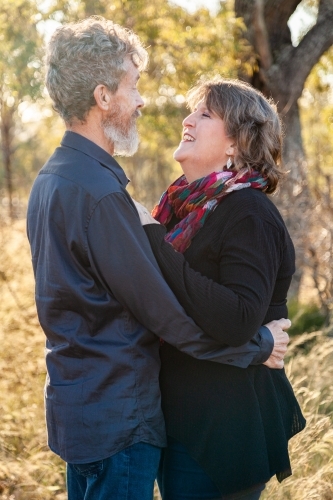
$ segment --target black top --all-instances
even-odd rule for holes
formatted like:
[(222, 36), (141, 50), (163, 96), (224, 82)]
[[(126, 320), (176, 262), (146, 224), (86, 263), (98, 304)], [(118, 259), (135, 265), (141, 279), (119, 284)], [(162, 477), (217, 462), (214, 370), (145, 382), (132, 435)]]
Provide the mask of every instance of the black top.
[[(225, 496), (267, 481), (276, 473), (280, 481), (291, 474), (288, 452), (288, 439), (304, 427), (305, 422), (284, 370), (271, 370), (265, 366), (251, 366), (245, 369), (195, 360), (164, 343), (161, 349), (162, 368), (160, 378), (162, 394), (162, 406), (166, 420), (168, 434), (182, 443), (205, 470)], [(209, 317), (215, 328), (215, 337), (232, 345), (238, 345), (247, 340), (261, 323), (287, 316), (286, 296), (294, 269), (294, 248), (284, 223), (275, 206), (264, 193), (249, 188), (234, 192), (225, 197), (195, 237), (183, 257), (163, 240), (164, 228), (155, 224), (144, 226), (156, 258), (165, 278), (186, 310), (200, 325), (200, 316)], [(171, 226), (178, 221), (173, 219)]]
[[(27, 220), (36, 284), (36, 302), (40, 323), (46, 335), (46, 360), (48, 375), (45, 391), (48, 440), (51, 449), (68, 462), (83, 463), (106, 458), (126, 447), (140, 441), (163, 447), (166, 442), (158, 379), (160, 366), (159, 351), (159, 336), (191, 355), (222, 362), (229, 358), (228, 349), (221, 349), (218, 342), (204, 334), (186, 314), (165, 282), (155, 260), (135, 207), (126, 189), (127, 179), (123, 170), (109, 154), (91, 141), (73, 132), (66, 132), (61, 144), (40, 172), (33, 186), (29, 202)], [(259, 341), (249, 346), (250, 361), (260, 353)]]

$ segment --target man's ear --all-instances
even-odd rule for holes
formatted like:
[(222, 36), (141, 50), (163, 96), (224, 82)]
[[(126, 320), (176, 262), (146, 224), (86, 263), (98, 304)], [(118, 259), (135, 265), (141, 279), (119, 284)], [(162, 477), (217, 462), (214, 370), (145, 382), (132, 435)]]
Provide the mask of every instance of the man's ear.
[(97, 86), (96, 87), (93, 94), (97, 105), (101, 111), (108, 111), (108, 110), (110, 106), (111, 99), (110, 92), (105, 85), (101, 84)]

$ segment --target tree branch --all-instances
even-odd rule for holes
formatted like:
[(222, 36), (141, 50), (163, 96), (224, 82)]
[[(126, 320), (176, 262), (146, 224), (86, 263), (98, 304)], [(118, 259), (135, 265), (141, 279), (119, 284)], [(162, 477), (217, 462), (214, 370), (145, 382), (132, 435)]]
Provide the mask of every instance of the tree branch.
[(263, 0), (255, 0), (253, 11), (253, 28), (254, 42), (255, 48), (259, 56), (261, 65), (264, 70), (268, 70), (272, 63), (272, 58), (266, 26), (264, 16), (264, 4)]
[(264, 11), (265, 17), (266, 28), (269, 34), (269, 39), (272, 50), (280, 50), (281, 47), (287, 44), (291, 45), (291, 33), (288, 24), (287, 24), (290, 17), (295, 11), (297, 7), (301, 2), (301, 0), (265, 0), (265, 7)]
[[(266, 30), (268, 32), (270, 47), (276, 49), (286, 43), (291, 43), (290, 31), (287, 23), (290, 17), (302, 0), (263, 0), (263, 16), (265, 20)], [(235, 13), (237, 17), (242, 17), (247, 28), (247, 33), (249, 41), (254, 45), (253, 20), (253, 12), (255, 8), (255, 4), (256, 0), (235, 0), (234, 5)]]
[(296, 48), (290, 49), (286, 51), (286, 59), (283, 53), (278, 65), (282, 75), (288, 75), (288, 80), (292, 82), (292, 96), (294, 101), (301, 96), (305, 81), (313, 67), (319, 60), (322, 55), (330, 48), (333, 43), (333, 4), (332, 0), (322, 0), (321, 5), (325, 4), (321, 12), (325, 12), (325, 15), (318, 15), (317, 23), (313, 27), (304, 37)]
[(318, 8), (318, 20), (321, 20), (328, 16), (332, 15), (332, 0), (320, 0)]

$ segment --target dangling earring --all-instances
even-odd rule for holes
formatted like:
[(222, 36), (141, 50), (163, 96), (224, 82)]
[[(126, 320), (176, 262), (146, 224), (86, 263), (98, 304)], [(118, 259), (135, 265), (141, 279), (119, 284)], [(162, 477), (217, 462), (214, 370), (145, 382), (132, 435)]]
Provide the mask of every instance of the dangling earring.
[(233, 163), (230, 156), (228, 157), (230, 158), (228, 158), (226, 166), (228, 170), (233, 166)]

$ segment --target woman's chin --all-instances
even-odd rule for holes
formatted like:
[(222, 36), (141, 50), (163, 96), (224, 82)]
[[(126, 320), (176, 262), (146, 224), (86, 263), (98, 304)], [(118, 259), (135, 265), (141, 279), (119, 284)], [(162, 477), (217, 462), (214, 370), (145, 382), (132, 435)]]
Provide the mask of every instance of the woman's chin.
[(185, 155), (183, 150), (182, 143), (181, 143), (175, 151), (173, 155), (173, 157), (176, 161), (180, 163), (185, 160)]

